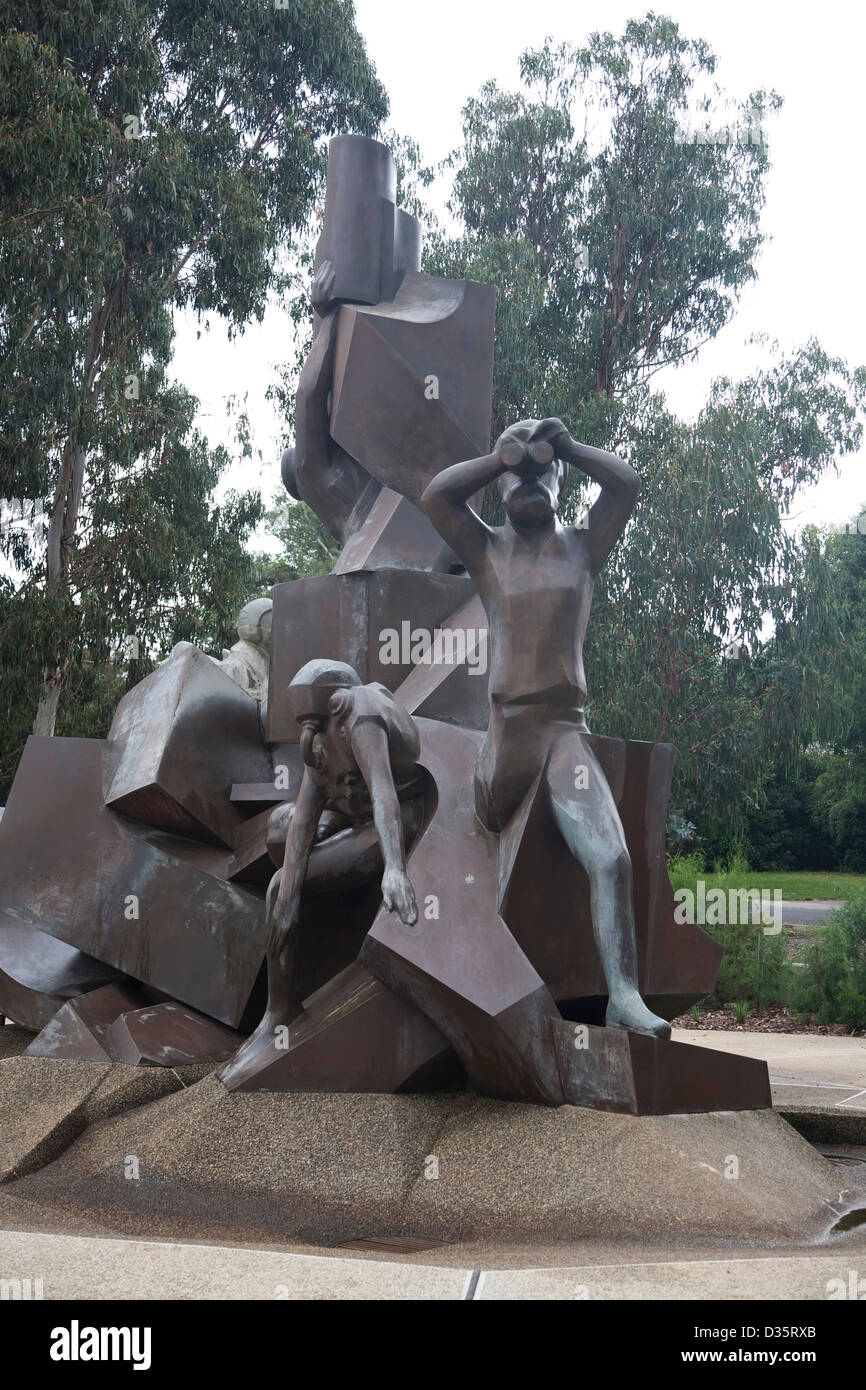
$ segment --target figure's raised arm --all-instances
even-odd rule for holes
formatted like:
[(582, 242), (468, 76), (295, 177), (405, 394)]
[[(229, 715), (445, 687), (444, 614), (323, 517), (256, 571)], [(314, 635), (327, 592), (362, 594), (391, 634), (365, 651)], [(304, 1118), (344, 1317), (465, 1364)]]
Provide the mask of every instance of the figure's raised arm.
[(574, 440), (560, 420), (550, 419), (541, 422), (538, 434), (548, 440), (558, 458), (578, 468), (601, 487), (601, 494), (588, 513), (587, 536), (591, 560), (595, 573), (599, 571), (622, 533), (633, 510), (640, 488), (640, 477), (629, 464), (614, 454)]
[(493, 532), (468, 503), (470, 498), (506, 471), (508, 466), (498, 453), (494, 453), (455, 464), (443, 470), (429, 483), (422, 496), (422, 505), (436, 528), (464, 564), (470, 570), (482, 560)]

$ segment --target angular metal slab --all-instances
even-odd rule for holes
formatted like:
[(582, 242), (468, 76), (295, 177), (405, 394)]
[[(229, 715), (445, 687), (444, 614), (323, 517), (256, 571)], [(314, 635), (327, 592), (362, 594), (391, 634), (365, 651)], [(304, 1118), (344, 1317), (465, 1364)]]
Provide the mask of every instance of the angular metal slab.
[[(289, 713), (285, 692), (293, 676), (308, 661), (326, 655), (352, 665), (364, 683), (378, 681), (393, 691), (415, 672), (419, 685), (417, 708), (449, 722), (485, 728), (488, 715), (486, 671), (474, 675), (468, 662), (437, 669), (412, 663), (413, 633), (433, 633), (455, 621), (455, 614), (478, 616), (473, 582), (465, 576), (383, 569), (372, 572), (321, 576), (275, 586), (273, 618), (274, 641), (268, 704), (268, 741), (297, 743), (299, 729)], [(400, 661), (382, 659), (390, 654), (388, 633), (397, 633)]]
[(570, 1103), (601, 1110), (642, 1115), (660, 1115), (772, 1108), (768, 1068), (763, 1060), (650, 1037), (623, 1030), (562, 1022), (554, 1027), (566, 1100)]
[(243, 1035), (220, 1025), (183, 1005), (170, 1001), (126, 1012), (112, 1023), (106, 1033), (106, 1045), (113, 1060), (130, 1065), (148, 1065), (172, 1067), (225, 1060), (233, 1054), (243, 1040)]
[(0, 914), (0, 1012), (25, 1028), (38, 1032), (53, 1018), (65, 999), (92, 990), (121, 977), (115, 969), (86, 955), (73, 946), (26, 922), (18, 920), (8, 910)]
[(463, 1074), (445, 1038), (419, 1009), (390, 991), (356, 961), (304, 1002), (304, 1014), (289, 1027), (287, 1036), (275, 1036), (272, 1047), (249, 1058), (247, 1068), (234, 1073), (229, 1090), (375, 1092), (389, 1093), (401, 1090), (449, 1089), (452, 1084), (463, 1085)]
[(105, 804), (154, 828), (231, 845), (243, 817), (231, 797), (232, 783), (269, 781), (272, 777), (271, 761), (261, 735), (258, 703), (200, 650), (184, 642), (158, 668), (126, 694), (118, 706), (108, 737), (115, 751), (105, 790)]
[(111, 759), (111, 745), (95, 740), (30, 737), (26, 746), (0, 827), (0, 910), (72, 945), (123, 973), (234, 1027), (241, 1025), (264, 958), (266, 933), (263, 895), (224, 880), (231, 853), (161, 832), (150, 837), (146, 828), (111, 811), (102, 802), (103, 774)]
[(82, 1060), (106, 1062), (117, 1059), (106, 1039), (110, 1027), (123, 1013), (140, 1008), (147, 1002), (146, 991), (132, 982), (128, 984), (114, 984), (103, 987), (66, 1002), (46, 1025), (25, 1051), (26, 1056), (58, 1057)]

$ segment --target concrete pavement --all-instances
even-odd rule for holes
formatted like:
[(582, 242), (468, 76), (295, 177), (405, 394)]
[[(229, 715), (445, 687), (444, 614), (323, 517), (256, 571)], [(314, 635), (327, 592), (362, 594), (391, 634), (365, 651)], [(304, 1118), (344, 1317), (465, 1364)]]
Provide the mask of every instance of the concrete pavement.
[(299, 1254), (235, 1247), (8, 1232), (0, 1234), (0, 1275), (3, 1297), (54, 1300), (327, 1300), (448, 1301), (761, 1299), (770, 1301), (843, 1299), (866, 1294), (866, 1248), (862, 1242), (841, 1241), (837, 1250), (784, 1256), (780, 1251), (695, 1258), (647, 1258), (530, 1268), (448, 1266), (396, 1260), (348, 1258), (334, 1253)]

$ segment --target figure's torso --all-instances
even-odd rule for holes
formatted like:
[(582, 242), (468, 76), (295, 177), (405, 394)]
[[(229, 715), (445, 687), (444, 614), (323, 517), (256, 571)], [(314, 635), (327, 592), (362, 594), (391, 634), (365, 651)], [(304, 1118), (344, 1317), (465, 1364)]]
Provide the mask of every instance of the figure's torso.
[(558, 526), (538, 541), (525, 540), (508, 526), (495, 532), (481, 573), (475, 577), (488, 617), (490, 632), (490, 698), (493, 703), (550, 703), (583, 709), (586, 693), (582, 650), (591, 605), (594, 581), (584, 531)]
[(346, 708), (339, 717), (330, 716), (314, 740), (313, 751), (321, 756), (321, 769), (310, 769), (310, 776), (325, 794), (327, 809), (337, 811), (353, 820), (368, 818), (372, 813), (372, 804), (369, 790), (359, 768), (352, 747), (352, 731), (359, 720), (372, 720), (383, 728), (387, 737), (390, 764), (398, 799), (405, 800), (417, 794), (420, 786), (416, 761), (419, 753), (417, 730), (409, 714), (382, 684), (372, 683), (341, 692)]

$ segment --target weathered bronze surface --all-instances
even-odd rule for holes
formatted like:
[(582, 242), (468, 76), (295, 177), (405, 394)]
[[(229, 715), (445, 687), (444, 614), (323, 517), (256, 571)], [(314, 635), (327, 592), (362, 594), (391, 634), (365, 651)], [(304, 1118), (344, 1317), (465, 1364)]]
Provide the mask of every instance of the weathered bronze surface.
[(315, 339), (300, 378), (296, 404), (296, 445), (282, 457), (282, 479), (292, 495), (309, 503), (345, 549), (335, 568), (338, 573), (392, 566), (408, 569), (448, 569), (452, 556), (418, 505), (418, 476), (408, 489), (393, 472), (394, 462), (423, 454), (433, 472), (488, 445), (491, 414), (494, 290), (487, 286), (420, 274), (420, 228), (415, 219), (396, 207), (396, 167), (387, 147), (359, 136), (340, 136), (330, 142), (324, 222), (317, 248), (312, 300), (316, 315)]
[[(263, 893), (226, 880), (232, 851), (151, 829), (116, 813), (103, 800), (104, 773), (112, 764), (112, 744), (93, 740), (30, 737), (0, 827), (0, 922), (15, 918), (43, 930), (135, 980), (154, 987), (230, 1026), (239, 1026), (246, 1016), (264, 955)], [(213, 667), (215, 677), (232, 683)]]
[(0, 919), (0, 1013), (26, 1028), (37, 1032), (50, 1021), (67, 998), (86, 997), (86, 993), (119, 978), (119, 972), (35, 926), (15, 919), (7, 909)]
[[(503, 433), (493, 454), (449, 466), (429, 483), (422, 499), (439, 530), (464, 562), (488, 614), (490, 649), (490, 721), (475, 773), (476, 811), (484, 826), (506, 836), (528, 800), (542, 787), (557, 830), (589, 879), (592, 929), (607, 988), (606, 1024), (660, 1037), (669, 1037), (669, 1025), (647, 1008), (639, 994), (631, 861), (612, 790), (587, 737), (583, 646), (595, 578), (626, 525), (636, 500), (639, 479), (629, 465), (615, 456), (575, 442), (559, 420), (524, 421)], [(557, 518), (559, 495), (569, 464), (581, 469), (602, 489), (583, 526), (562, 527)], [(479, 489), (496, 482), (508, 519), (503, 527), (488, 527), (469, 504)]]
[[(676, 925), (664, 850), (674, 748), (590, 734), (582, 653), (595, 578), (629, 520), (638, 478), (622, 459), (575, 442), (559, 420), (520, 421), (489, 450), (495, 290), (421, 273), (419, 224), (396, 206), (396, 172), (390, 152), (378, 142), (347, 135), (331, 142), (325, 210), (313, 284), (314, 340), (298, 387), (295, 443), (281, 461), (288, 491), (309, 503), (343, 547), (332, 574), (277, 586), (273, 601), (253, 600), (239, 618), (239, 642), (216, 659), (185, 643), (120, 702), (108, 740), (30, 739), (0, 826), (0, 1010), (36, 1032), (30, 1054), (170, 1066), (229, 1059), (220, 1074), (230, 1090), (415, 1091), (470, 1087), (491, 1097), (646, 1114), (768, 1106), (766, 1065), (668, 1041), (668, 1020), (713, 989), (721, 948), (697, 927)], [(555, 512), (567, 468), (580, 468), (601, 490), (581, 527), (561, 527)], [(481, 489), (498, 486), (508, 520), (492, 529), (477, 514)]]
[[(302, 937), (301, 904), (315, 840), (323, 844), (328, 887), (356, 887), (360, 858), (377, 876), (380, 864), (369, 838), (373, 829), (381, 856), (381, 888), (383, 904), (409, 926), (417, 920), (417, 903), (405, 869), (405, 839), (418, 831), (423, 814), (423, 781), (417, 765), (419, 738), (413, 719), (382, 684), (362, 684), (356, 671), (345, 663), (318, 660), (304, 665), (287, 688), (287, 705), (299, 727), (305, 771), (297, 799), (287, 814), (278, 809), (271, 818), (277, 833), (270, 838), (271, 853), (284, 840), (284, 859), (268, 887), (268, 1004), (258, 1028), (222, 1075), (227, 1085), (251, 1078), (258, 1066), (269, 1066), (274, 1050), (287, 1047), (289, 1026), (303, 1011), (298, 981), (298, 953)], [(358, 843), (366, 830), (366, 848)], [(361, 877), (371, 877), (365, 866)]]

